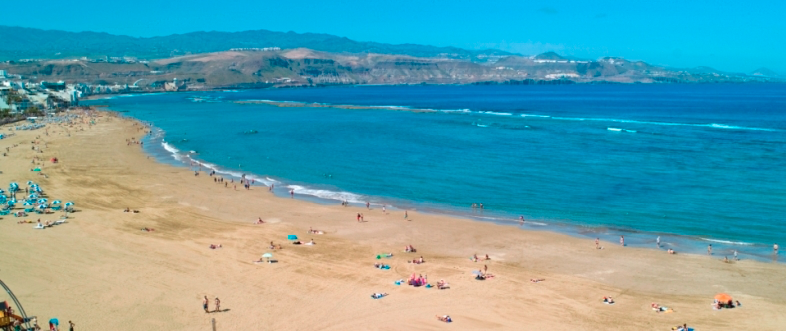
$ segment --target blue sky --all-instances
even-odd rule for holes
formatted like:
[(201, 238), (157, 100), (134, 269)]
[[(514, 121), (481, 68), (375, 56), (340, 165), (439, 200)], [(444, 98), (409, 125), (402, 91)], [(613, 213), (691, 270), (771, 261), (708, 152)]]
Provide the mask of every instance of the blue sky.
[(9, 1), (3, 4), (0, 24), (71, 31), (96, 31), (144, 37), (205, 30), (234, 31), (261, 29), (284, 31), (329, 33), (361, 41), (426, 44), (467, 48), (496, 48), (528, 55), (549, 51), (586, 58), (616, 56), (676, 67), (708, 66), (727, 71), (748, 72), (763, 66), (786, 75), (786, 1), (749, 0), (745, 1), (610, 1), (600, 0), (526, 1), (504, 0), (495, 1), (435, 0), (404, 1), (344, 0), (339, 2), (306, 0), (294, 1), (210, 1), (202, 0), (180, 1), (45, 1)]

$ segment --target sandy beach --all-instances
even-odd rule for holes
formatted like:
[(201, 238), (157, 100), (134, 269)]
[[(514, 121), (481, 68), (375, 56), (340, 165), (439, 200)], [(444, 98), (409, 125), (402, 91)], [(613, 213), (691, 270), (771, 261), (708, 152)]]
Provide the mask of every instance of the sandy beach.
[[(399, 330), (403, 329), (518, 330), (665, 330), (684, 323), (696, 330), (784, 330), (786, 317), (786, 265), (756, 261), (722, 262), (723, 256), (668, 254), (663, 250), (625, 247), (604, 241), (598, 251), (593, 241), (545, 231), (529, 231), (513, 227), (409, 211), (405, 220), (403, 212), (319, 204), (272, 195), (265, 186), (252, 186), (250, 190), (217, 183), (207, 174), (159, 163), (127, 139), (139, 139), (146, 133), (139, 123), (103, 112), (93, 126), (84, 123), (68, 127), (56, 124), (32, 131), (12, 131), (16, 134), (0, 141), (3, 152), (10, 148), (0, 164), (0, 186), (5, 190), (10, 182), (41, 184), (48, 198), (76, 202), (77, 213), (69, 214), (68, 223), (41, 230), (17, 221), (56, 220), (62, 213), (22, 217), (0, 216), (0, 278), (11, 288), (29, 314), (44, 322), (55, 316), (65, 325), (69, 319), (77, 324), (76, 330), (211, 330), (211, 318), (216, 320), (216, 330)], [(451, 286), (444, 290), (393, 284), (414, 274), (427, 276), (431, 285), (444, 278)], [(713, 297), (723, 291), (743, 304), (735, 309), (712, 310)], [(205, 313), (201, 303), (206, 295), (213, 310), (215, 297), (220, 297), (222, 312)], [(34, 156), (46, 161), (55, 156), (60, 162), (39, 161), (44, 176), (30, 170)], [(495, 277), (481, 281), (474, 279), (473, 272), (486, 267)], [(286, 237), (292, 233), (305, 242), (313, 239), (316, 245), (293, 245)], [(673, 309), (673, 313), (655, 313), (651, 308), (653, 302)], [(278, 263), (253, 263), (268, 251)], [(612, 296), (617, 303), (608, 306), (602, 302), (603, 296)], [(452, 323), (437, 321), (436, 316), (451, 315)], [(374, 263), (388, 263), (390, 270), (375, 269)], [(415, 246), (417, 253), (404, 253), (405, 244)], [(472, 254), (492, 259), (473, 263)], [(371, 293), (389, 293), (382, 299), (371, 299)], [(376, 259), (376, 255), (393, 252), (392, 258)], [(356, 213), (363, 213), (365, 222), (356, 222)], [(268, 250), (270, 241), (284, 249)], [(407, 263), (422, 256), (425, 264)], [(309, 234), (309, 227), (326, 233)], [(253, 224), (261, 216), (265, 224)], [(30, 149), (38, 145), (43, 153)], [(530, 279), (546, 279), (535, 284)], [(0, 132), (9, 133), (7, 125)]]

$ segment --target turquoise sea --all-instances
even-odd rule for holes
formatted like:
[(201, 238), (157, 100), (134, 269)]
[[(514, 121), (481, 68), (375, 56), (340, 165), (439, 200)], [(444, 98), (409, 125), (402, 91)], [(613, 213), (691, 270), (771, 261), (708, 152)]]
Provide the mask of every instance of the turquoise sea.
[[(703, 252), (710, 243), (720, 257), (738, 249), (741, 258), (772, 259), (772, 244), (786, 242), (786, 85), (754, 85), (393, 86), (371, 86), (180, 93), (120, 97), (91, 101), (152, 124), (155, 128), (144, 149), (162, 161), (188, 167), (192, 158), (228, 177), (245, 174), (263, 184), (275, 183), (279, 195), (294, 189), (298, 197), (324, 203), (343, 201), (450, 214), (515, 226), (520, 215), (526, 217), (526, 228), (563, 232), (617, 242), (621, 234), (631, 246), (655, 247), (655, 237), (660, 236), (665, 248), (671, 247), (681, 252)], [(387, 109), (355, 109), (308, 107), (280, 107), (262, 104), (235, 104), (242, 100), (273, 100), (391, 107)], [(484, 203), (484, 212), (472, 211), (471, 203)], [(405, 108), (431, 109), (435, 112), (411, 112)]]

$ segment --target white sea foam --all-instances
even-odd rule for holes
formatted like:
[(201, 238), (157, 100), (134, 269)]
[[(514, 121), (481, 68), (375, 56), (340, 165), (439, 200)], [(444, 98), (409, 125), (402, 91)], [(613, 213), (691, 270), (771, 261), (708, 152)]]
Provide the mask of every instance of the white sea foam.
[(620, 132), (623, 130), (619, 128), (617, 128), (607, 127), (607, 130), (610, 131)]
[(346, 200), (347, 202), (354, 203), (363, 203), (365, 202), (360, 195), (348, 192), (339, 192), (327, 190), (315, 189), (308, 188), (298, 185), (289, 185), (286, 187), (296, 192), (294, 193), (313, 196), (325, 199), (329, 199), (333, 200), (342, 201)]
[(751, 246), (754, 244), (745, 242), (740, 242), (721, 240), (705, 238), (699, 238), (706, 241), (707, 241), (726, 244), (735, 245)]
[(604, 118), (584, 118), (562, 117), (552, 117), (552, 119), (574, 121), (598, 121), (607, 122), (626, 123), (645, 124), (669, 126), (683, 126), (704, 127), (708, 127), (722, 129), (748, 130), (765, 131), (781, 131), (776, 129), (760, 128), (752, 127), (734, 126), (714, 123), (706, 124), (680, 123), (664, 122), (645, 121)]
[(545, 118), (551, 118), (551, 116), (545, 115), (527, 114), (522, 114), (519, 116), (524, 117), (528, 117)]
[(499, 112), (489, 111), (479, 111), (478, 113), (493, 115), (502, 116), (512, 116), (512, 113)]
[(176, 160), (181, 161), (182, 159), (182, 155), (180, 155), (180, 151), (171, 145), (162, 140), (161, 146), (167, 151), (171, 153), (172, 157)]

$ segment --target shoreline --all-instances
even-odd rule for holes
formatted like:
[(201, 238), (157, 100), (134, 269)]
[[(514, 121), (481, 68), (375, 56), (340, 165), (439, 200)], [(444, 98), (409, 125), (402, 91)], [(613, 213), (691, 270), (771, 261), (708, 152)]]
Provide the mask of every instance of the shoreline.
[[(401, 198), (372, 196), (383, 200), (374, 202), (372, 206), (379, 207), (383, 205), (392, 210), (408, 210), (440, 216), (459, 218), (485, 224), (492, 224), (534, 231), (543, 231), (568, 235), (578, 239), (594, 240), (596, 238), (612, 243), (618, 241), (620, 235), (625, 235), (627, 246), (664, 252), (668, 249), (674, 249), (680, 252), (702, 256), (709, 244), (713, 245), (716, 253), (731, 256), (737, 251), (741, 259), (749, 259), (761, 262), (771, 262), (786, 263), (776, 256), (766, 253), (771, 251), (771, 246), (763, 243), (752, 243), (665, 232), (652, 232), (629, 228), (614, 227), (607, 225), (593, 225), (577, 224), (564, 220), (548, 218), (526, 218), (524, 225), (519, 225), (519, 221), (510, 212), (472, 210), (471, 213), (459, 207), (443, 206), (436, 205), (431, 207)], [(158, 131), (155, 136), (145, 137), (145, 153), (156, 158), (160, 163), (183, 168), (196, 169), (181, 157), (202, 164), (208, 169), (214, 170), (226, 177), (240, 180), (244, 171), (225, 167), (197, 157), (193, 158), (190, 153), (184, 153), (173, 146), (164, 148), (166, 132), (150, 123), (145, 124)], [(277, 188), (273, 191), (278, 197), (287, 198), (290, 186), (296, 186), (310, 191), (322, 189), (312, 183), (294, 183), (285, 179), (269, 177), (252, 173), (246, 174), (267, 186), (274, 182)], [(304, 193), (300, 193), (296, 190), (296, 198), (307, 202), (328, 205), (340, 204), (341, 200)], [(341, 108), (346, 105), (331, 105), (327, 104), (271, 101), (282, 105), (271, 104), (266, 100), (259, 103), (282, 107), (300, 107), (304, 104), (319, 105), (313, 107)], [(349, 109), (389, 109), (383, 106), (357, 106)], [(364, 207), (364, 201), (348, 201), (353, 207)], [(137, 121), (141, 120), (107, 108), (106, 111), (117, 113), (124, 117)], [(335, 191), (334, 194), (344, 194), (361, 197), (353, 192)], [(661, 237), (662, 245), (656, 247), (656, 237)], [(393, 107), (389, 110), (410, 110)], [(244, 103), (242, 100), (233, 103)]]
[[(450, 327), (462, 329), (639, 330), (663, 330), (685, 323), (698, 330), (776, 329), (786, 323), (782, 312), (786, 305), (784, 265), (747, 260), (731, 263), (692, 254), (672, 255), (604, 242), (605, 249), (596, 250), (591, 241), (545, 231), (507, 231), (507, 227), (440, 215), (411, 212), (405, 221), (400, 212), (383, 213), (378, 209), (321, 205), (274, 195), (258, 187), (238, 191), (215, 184), (210, 177), (149, 159), (139, 146), (127, 145), (125, 139), (143, 137), (138, 122), (102, 111), (94, 126), (83, 124), (69, 128), (48, 124), (49, 137), (41, 130), (21, 132), (0, 142), (2, 147), (18, 144), (5, 159), (0, 182), (36, 180), (51, 198), (74, 200), (79, 211), (69, 216), (68, 224), (37, 231), (11, 217), (0, 219), (0, 240), (13, 249), (0, 256), (1, 276), (24, 305), (26, 311), (44, 321), (51, 317), (73, 320), (84, 329), (167, 330), (207, 330), (213, 317), (221, 330), (258, 329), (443, 329), (434, 316), (448, 314), (455, 320)], [(444, 278), (452, 285), (450, 290), (425, 289), (392, 283), (413, 273), (431, 276), (432, 283)], [(29, 172), (32, 140), (43, 149), (42, 157), (58, 156), (60, 163), (41, 165), (48, 178)], [(709, 306), (714, 295), (724, 291), (743, 303), (743, 307), (715, 312)], [(272, 241), (285, 247), (273, 252), (278, 264), (252, 264)], [(201, 297), (220, 298), (225, 312), (207, 314), (201, 310)], [(295, 233), (303, 240), (316, 239), (316, 246), (288, 245), (286, 235)], [(497, 277), (483, 281), (473, 280), (472, 271), (486, 266)], [(653, 313), (649, 306), (652, 301), (674, 308), (674, 314)], [(610, 295), (618, 301), (614, 306), (604, 305), (601, 298)], [(415, 255), (401, 252), (408, 243), (419, 249)], [(373, 268), (375, 261), (392, 265), (390, 271)], [(427, 262), (419, 266), (406, 261), (422, 255)], [(473, 262), (467, 257), (489, 255), (491, 261)], [(372, 301), (369, 293), (390, 293), (389, 297)], [(365, 213), (366, 222), (355, 222), (354, 213)], [(391, 259), (374, 259), (379, 253), (395, 253)], [(308, 234), (309, 227), (325, 231), (322, 235)], [(125, 207), (141, 210), (139, 214), (121, 212)], [(209, 244), (223, 244), (223, 248), (211, 250)], [(259, 216), (267, 223), (252, 225)], [(542, 283), (529, 282), (533, 278), (546, 278)], [(153, 232), (139, 231), (141, 227), (155, 228)]]

